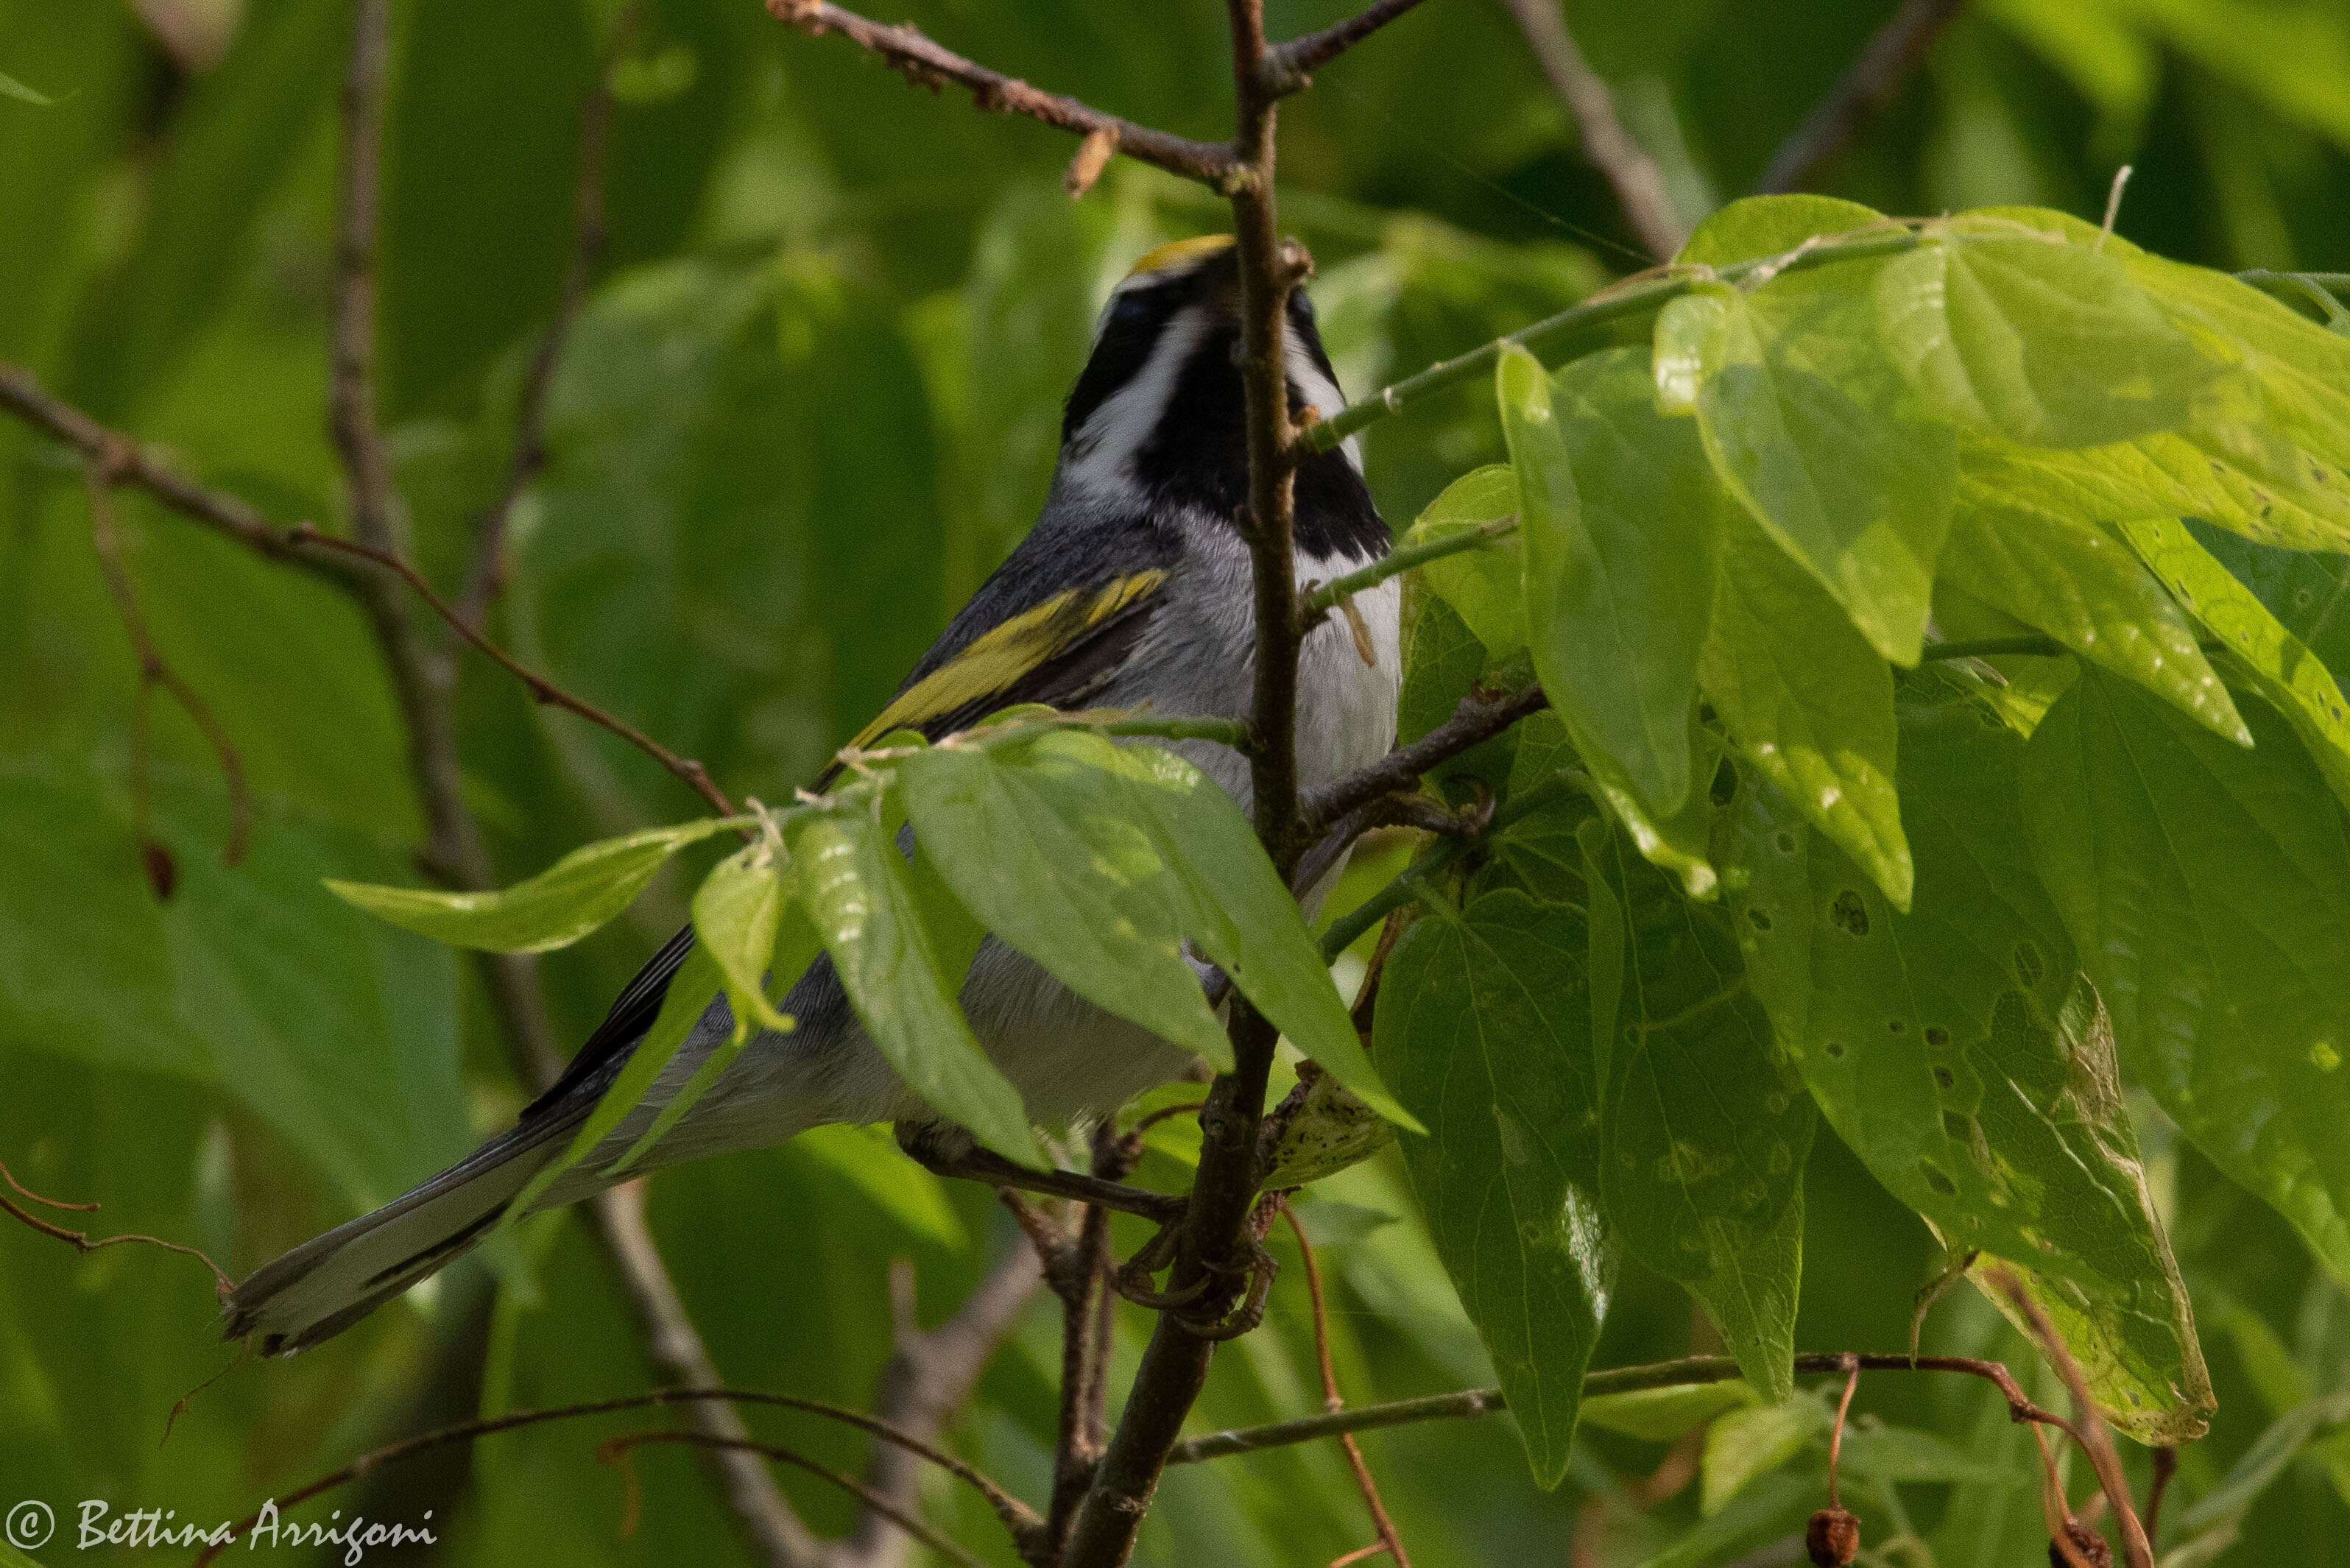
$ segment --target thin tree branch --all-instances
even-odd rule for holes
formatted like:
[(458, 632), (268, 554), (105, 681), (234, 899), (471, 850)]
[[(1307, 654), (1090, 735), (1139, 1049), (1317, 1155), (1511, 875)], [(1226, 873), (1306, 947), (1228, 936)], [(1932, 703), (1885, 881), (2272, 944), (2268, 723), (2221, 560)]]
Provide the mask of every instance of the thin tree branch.
[[(1167, 1457), (1169, 1464), (1189, 1463), (1357, 1432), (1427, 1420), (1475, 1417), (1507, 1407), (1500, 1389), (1485, 1387), (1353, 1407), (1308, 1417), (1208, 1434), (1179, 1443)], [(2048, 1426), (2074, 1436), (2074, 1424), (2032, 1402), (2002, 1363), (1974, 1358), (1864, 1353), (1800, 1353), (1793, 1359), (1797, 1374), (1848, 1376), (1856, 1365), (1862, 1370), (1957, 1373), (1982, 1378), (1998, 1387), (2014, 1421)], [(1586, 1373), (1582, 1390), (1584, 1398), (1681, 1385), (1726, 1381), (1742, 1376), (1738, 1364), (1730, 1356), (1704, 1355)]]
[(1942, 30), (1963, 10), (1967, 0), (1906, 0), (1869, 40), (1852, 64), (1774, 154), (1756, 187), (1757, 193), (1784, 192), (1800, 189), (1823, 166), (1843, 152), (1865, 123), (1887, 106), (1923, 60)]
[(28, 369), (0, 360), (0, 404), (26, 423), (78, 452), (84, 459), (105, 463), (114, 483), (140, 490), (171, 509), (275, 560), (288, 563), (348, 589), (356, 585), (358, 574), (343, 563), (305, 551), (244, 499), (187, 479), (133, 442), (48, 392)]
[(2091, 1395), (2080, 1367), (2049, 1318), (2013, 1272), (1999, 1268), (1990, 1272), (1991, 1282), (2030, 1325), (2033, 1338), (2068, 1388), (2074, 1402), (2075, 1425), (2067, 1430), (2089, 1459), (2103, 1490), (2117, 1519), (2126, 1568), (2155, 1568), (2149, 1534), (2136, 1511), (2132, 1494), (2109, 1431)]
[(680, 756), (629, 724), (563, 689), (530, 669), (483, 635), (459, 610), (446, 603), (416, 568), (396, 554), (298, 524), (288, 532), (294, 541), (366, 558), (396, 575), (469, 643), (505, 669), (525, 685), (535, 701), (575, 713), (643, 751), (695, 790), (722, 815), (735, 815), (735, 807), (699, 761)]
[(1657, 261), (1669, 261), (1687, 239), (1688, 226), (1676, 213), (1657, 163), (1622, 127), (1607, 83), (1591, 67), (1567, 26), (1558, 0), (1505, 0), (1541, 68), (1575, 121), (1585, 158), (1607, 180), (1631, 231)]
[(613, 1437), (598, 1446), (597, 1456), (600, 1463), (619, 1463), (634, 1448), (660, 1443), (684, 1443), (716, 1450), (751, 1454), (801, 1469), (860, 1499), (868, 1514), (885, 1520), (961, 1568), (990, 1568), (985, 1560), (938, 1531), (869, 1484), (785, 1448), (743, 1437), (727, 1437), (669, 1428)]
[(1105, 132), (1116, 138), (1114, 151), (1228, 193), (1233, 183), (1251, 177), (1244, 161), (1230, 146), (1195, 141), (1129, 121), (975, 64), (937, 44), (910, 24), (886, 26), (824, 0), (766, 0), (770, 14), (814, 38), (836, 32), (872, 53), (914, 85), (940, 91), (951, 83), (970, 89), (981, 109), (1025, 116), (1086, 138)]
[(1419, 5), (1419, 0), (1378, 0), (1356, 16), (1322, 30), (1269, 47), (1263, 62), (1265, 89), (1274, 97), (1287, 96), (1311, 86), (1311, 73)]
[(1395, 749), (1378, 763), (1307, 793), (1300, 806), (1303, 827), (1310, 834), (1323, 833), (1349, 813), (1392, 793), (1414, 789), (1424, 773), (1486, 741), (1550, 704), (1540, 685), (1532, 685), (1499, 698), (1473, 691), (1462, 699), (1451, 719), (1418, 740)]
[[(106, 1247), (132, 1242), (148, 1244), (198, 1259), (213, 1272), (217, 1294), (224, 1298), (234, 1289), (234, 1282), (206, 1253), (190, 1245), (170, 1241), (147, 1234), (123, 1234), (94, 1239), (85, 1231), (70, 1231), (34, 1215), (5, 1197), (0, 1197), (0, 1212), (5, 1212), (41, 1235), (64, 1242), (85, 1255)], [(28, 1200), (63, 1210), (93, 1212), (100, 1207), (96, 1203), (69, 1203), (48, 1199), (25, 1189), (0, 1162), (0, 1180)]]
[[(29, 373), (0, 361), (0, 405), (106, 467), (115, 483), (139, 488), (171, 508), (273, 558), (303, 566), (352, 592), (366, 607), (373, 601), (375, 583), (391, 586), (379, 572), (346, 565), (346, 559), (363, 560), (400, 580), (459, 635), (521, 680), (536, 701), (573, 712), (637, 747), (691, 786), (723, 815), (734, 810), (698, 761), (678, 756), (634, 728), (531, 670), (488, 639), (436, 593), (417, 570), (394, 552), (322, 532), (304, 523), (282, 529), (237, 496), (188, 481), (140, 452), (130, 440), (50, 395)], [(412, 644), (406, 667), (418, 680), (427, 677), (422, 650)], [(1222, 725), (1209, 738), (1244, 740), (1238, 726)], [(1144, 718), (1130, 723), (1151, 734), (1170, 732)], [(1128, 732), (1118, 721), (1103, 725), (1108, 733)]]
[(112, 462), (97, 458), (84, 464), (92, 543), (138, 663), (139, 672), (131, 729), (130, 782), (134, 831), (158, 898), (170, 898), (174, 878), (169, 851), (152, 836), (148, 717), (151, 692), (160, 688), (173, 698), (202, 733), (219, 760), (225, 780), (231, 818), (222, 859), (232, 867), (243, 859), (253, 817), (250, 793), (241, 757), (207, 702), (163, 658), (140, 611), (136, 587), (123, 558), (112, 505)]
[[(718, 1386), (680, 1386), (559, 1407), (517, 1410), (443, 1427), (362, 1454), (342, 1467), (271, 1501), (282, 1512), (329, 1490), (431, 1449), (531, 1426), (630, 1410), (717, 1404), (754, 1404), (796, 1410), (847, 1421), (895, 1444), (913, 1444), (913, 1437), (874, 1417), (837, 1406), (764, 1391)], [(223, 1541), (197, 1559), (199, 1568), (244, 1534), (261, 1516), (257, 1511), (236, 1521)], [(915, 1450), (948, 1465), (950, 1458), (926, 1446)], [(967, 1480), (978, 1473), (964, 1467), (954, 1471)]]
[[(1293, 1208), (1284, 1198), (1280, 1206), (1299, 1249), (1311, 1305), (1315, 1346), (1326, 1413), (1336, 1413), (1345, 1408), (1331, 1354), (1326, 1304), (1319, 1269), (1311, 1243)], [(1384, 1550), (1399, 1568), (1410, 1568), (1410, 1559), (1386, 1509), (1361, 1449), (1351, 1432), (1339, 1438), (1379, 1540), (1376, 1550)], [(1348, 1555), (1356, 1561), (1376, 1553), (1374, 1548)]]
[(546, 431), (554, 372), (586, 300), (594, 269), (607, 244), (606, 166), (614, 96), (611, 84), (613, 70), (637, 29), (640, 9), (633, 1), (622, 6), (579, 112), (571, 248), (546, 329), (535, 352), (518, 396), (515, 442), (499, 497), (478, 521), (472, 561), (458, 605), (460, 628), (482, 626), (491, 604), (504, 592), (507, 572), (504, 544), (512, 514), (525, 492), (548, 462)]

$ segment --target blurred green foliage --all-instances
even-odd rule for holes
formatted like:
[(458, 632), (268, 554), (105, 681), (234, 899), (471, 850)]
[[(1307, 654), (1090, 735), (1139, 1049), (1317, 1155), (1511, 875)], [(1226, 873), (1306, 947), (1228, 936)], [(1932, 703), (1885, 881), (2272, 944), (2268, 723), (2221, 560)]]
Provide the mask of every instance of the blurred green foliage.
[[(1133, 254), (1221, 222), (1211, 197), (1122, 164), (1072, 205), (1057, 133), (917, 94), (846, 46), (789, 34), (748, 0), (650, 0), (615, 64), (609, 244), (554, 387), (549, 464), (515, 516), (516, 574), (494, 628), (522, 657), (712, 769), (731, 793), (785, 800), (868, 717), (1033, 515), (1096, 305)], [(124, 495), (125, 549), (159, 644), (221, 717), (256, 789), (253, 854), (225, 868), (226, 797), (203, 740), (168, 702), (156, 709), (154, 827), (181, 870), (168, 903), (150, 892), (130, 829), (130, 721), (136, 670), (92, 556), (78, 472), (13, 423), (0, 431), (0, 1157), (33, 1189), (106, 1205), (91, 1226), (195, 1241), (234, 1273), (396, 1192), (509, 1116), (519, 1101), (473, 974), (455, 956), (339, 905), (320, 880), (405, 881), (419, 827), (396, 708), (365, 624), (332, 592)], [(0, 0), (0, 356), (283, 519), (332, 519), (343, 504), (323, 417), (341, 7), (320, 0)], [(223, 1363), (200, 1265), (139, 1247), (82, 1256), (14, 1224), (0, 1226), (0, 1493), (225, 1520), (381, 1440), (468, 1412), (629, 1392), (651, 1376), (577, 1224), (531, 1224), (500, 1286), (475, 1263), (295, 1363), (237, 1368), (158, 1439), (173, 1403)], [(2025, 202), (2096, 216), (2115, 164), (2135, 164), (2119, 230), (2154, 252), (2226, 269), (2350, 264), (2350, 10), (2324, 0), (1983, 0), (1825, 179), (1828, 189), (1894, 213)], [(1501, 5), (1430, 0), (1284, 109), (1284, 218), (1320, 259), (1315, 295), (1343, 382), (1355, 393), (1523, 325), (1644, 264)], [(448, 583), (504, 469), (516, 394), (569, 245), (577, 113), (614, 18), (586, 0), (398, 5), (380, 321), (383, 392), (416, 558)], [(862, 1405), (888, 1353), (887, 1262), (913, 1258), (925, 1316), (942, 1315), (1007, 1230), (991, 1199), (836, 1138), (693, 1165), (654, 1183), (654, 1222), (719, 1364), (735, 1382)], [(1637, 1492), (1667, 1441), (1586, 1425), (1557, 1492), (1538, 1491), (1500, 1420), (1393, 1429), (1364, 1442), (1422, 1568), (1502, 1562), (1716, 1563), (1787, 1532), (1816, 1503), (1824, 1431), (1808, 1403), (1714, 1426), (1701, 1483), (1651, 1507)], [(1856, 0), (1572, 0), (1567, 16), (1690, 222), (1743, 189), (1891, 7)], [(2141, 1114), (2150, 1185), (2199, 1308), (2220, 1414), (2182, 1460), (2181, 1498), (2211, 1499), (2268, 1428), (2336, 1389), (2350, 1356), (2350, 1306), (2284, 1221)], [(623, 1417), (519, 1432), (372, 1480), (339, 1502), (380, 1520), (438, 1512), (446, 1563), (729, 1563), (740, 1551), (691, 1455), (641, 1452), (642, 1524), (622, 1539), (619, 1488), (590, 1454)], [(1220, 6), (908, 0), (924, 30), (996, 67), (1147, 122), (1214, 138), (1231, 109)], [(1356, 1402), (1493, 1382), (1393, 1157), (1325, 1182), (1302, 1211), (1326, 1241), (1340, 1379)], [(470, 662), (461, 687), (467, 790), (512, 880), (590, 838), (691, 815), (697, 803), (650, 762)], [(2023, 1437), (1974, 1386), (1881, 1376), (1859, 1406), (1889, 1425), (1852, 1496), (1876, 1542), (1910, 1527), (1950, 1566), (2003, 1568), (2043, 1551)], [(1801, 1348), (1898, 1348), (1939, 1251), (1922, 1226), (1823, 1127), (1798, 1196), (1808, 1259), (1793, 1336)], [(1157, 1564), (1320, 1563), (1368, 1539), (1339, 1455), (1318, 1445), (1173, 1471), (1143, 1540)], [(1482, 382), (1379, 427), (1364, 442), (1375, 492), (1398, 525), (1504, 445)], [(958, 1446), (1028, 1496), (1046, 1490), (1058, 1332), (1042, 1308), (988, 1375)], [(2350, 1459), (2323, 1438), (2273, 1474), (2229, 1561), (2320, 1564), (2350, 1553)], [(1315, 1407), (1303, 1288), (1288, 1268), (1263, 1332), (1221, 1355), (1196, 1419), (1225, 1428)], [(558, 1020), (577, 1040), (651, 946), (683, 919), (686, 880), (666, 875), (628, 919), (543, 964)], [(1596, 1365), (1675, 1355), (1708, 1333), (1636, 1251), (1618, 1278)], [(1996, 1314), (1962, 1292), (1929, 1324), (1928, 1348), (2023, 1358)], [(753, 1411), (754, 1428), (853, 1469), (864, 1439), (809, 1417)], [(931, 1500), (976, 1549), (1009, 1563), (999, 1530), (971, 1497)], [(840, 1496), (790, 1475), (783, 1484), (819, 1531), (849, 1522)], [(1274, 0), (1276, 34), (1333, 20), (1340, 0)], [(1129, 1379), (1146, 1322), (1125, 1317), (1114, 1386)], [(1141, 1179), (1180, 1179), (1159, 1148)]]

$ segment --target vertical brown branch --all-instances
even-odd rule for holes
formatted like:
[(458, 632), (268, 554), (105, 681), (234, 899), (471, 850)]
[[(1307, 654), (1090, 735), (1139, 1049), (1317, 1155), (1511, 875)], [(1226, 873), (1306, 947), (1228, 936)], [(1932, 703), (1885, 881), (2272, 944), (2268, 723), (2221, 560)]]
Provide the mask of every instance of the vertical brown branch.
[(1567, 26), (1557, 0), (1504, 0), (1519, 25), (1538, 64), (1576, 124), (1586, 159), (1608, 181), (1629, 227), (1656, 260), (1669, 260), (1687, 238), (1687, 227), (1677, 214), (1656, 163), (1622, 127), (1607, 83), (1591, 67)]

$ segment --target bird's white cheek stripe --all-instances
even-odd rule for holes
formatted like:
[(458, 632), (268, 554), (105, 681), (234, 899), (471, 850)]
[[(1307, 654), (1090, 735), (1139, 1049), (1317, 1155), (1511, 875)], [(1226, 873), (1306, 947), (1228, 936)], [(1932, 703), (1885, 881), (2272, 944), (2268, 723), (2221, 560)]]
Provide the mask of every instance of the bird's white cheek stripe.
[[(1296, 334), (1289, 334), (1284, 350), (1288, 377), (1305, 403), (1310, 404), (1326, 420), (1347, 406), (1347, 400), (1335, 380), (1322, 371)], [(1357, 439), (1349, 436), (1341, 446), (1358, 473), (1363, 466)]]
[(1126, 490), (1133, 485), (1132, 459), (1160, 421), (1181, 371), (1207, 327), (1207, 315), (1197, 307), (1185, 307), (1168, 322), (1139, 375), (1103, 400), (1070, 440), (1062, 481), (1087, 491)]

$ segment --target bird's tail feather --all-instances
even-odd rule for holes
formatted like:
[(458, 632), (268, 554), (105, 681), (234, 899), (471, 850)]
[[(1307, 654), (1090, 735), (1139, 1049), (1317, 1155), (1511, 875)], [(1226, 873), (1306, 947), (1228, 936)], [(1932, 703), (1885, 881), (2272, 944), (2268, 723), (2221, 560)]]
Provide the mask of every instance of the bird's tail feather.
[(224, 1334), (230, 1341), (254, 1336), (263, 1355), (289, 1354), (322, 1342), (462, 1255), (490, 1231), (530, 1179), (564, 1150), (578, 1116), (549, 1116), (514, 1128), (403, 1196), (298, 1246), (250, 1275), (227, 1299)]

